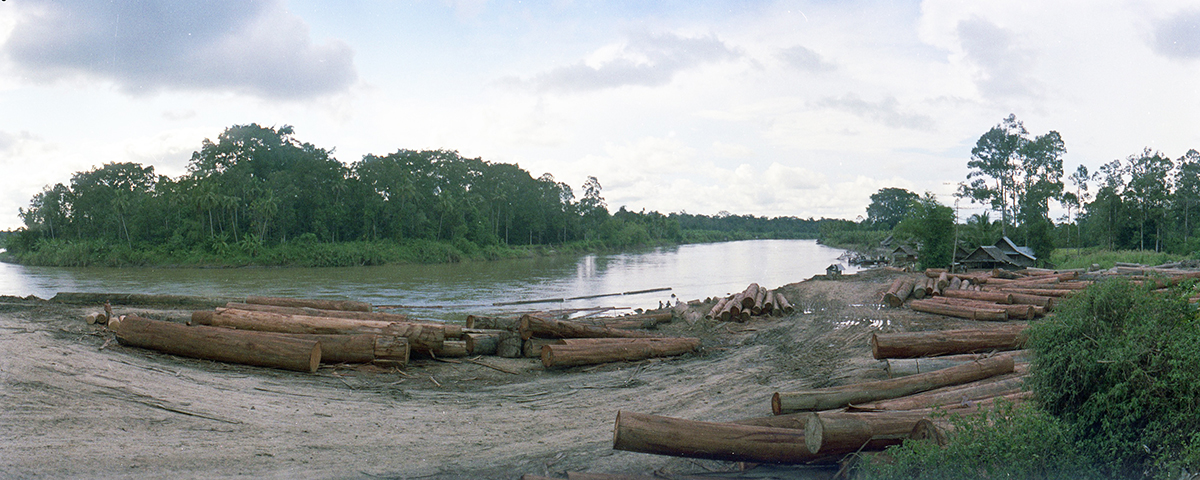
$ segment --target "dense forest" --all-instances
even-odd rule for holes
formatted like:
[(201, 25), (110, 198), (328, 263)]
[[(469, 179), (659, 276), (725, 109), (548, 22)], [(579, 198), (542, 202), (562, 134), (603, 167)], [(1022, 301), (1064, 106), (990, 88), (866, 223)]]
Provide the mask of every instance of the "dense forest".
[[(821, 223), (821, 241), (832, 245), (867, 246), (890, 235), (917, 244), (938, 243), (938, 251), (923, 262), (931, 266), (947, 266), (953, 241), (967, 249), (994, 243), (1003, 235), (1032, 248), (1040, 259), (1049, 259), (1056, 248), (1153, 251), (1193, 256), (1200, 248), (1193, 205), (1200, 206), (1200, 153), (1193, 149), (1176, 159), (1150, 148), (1107, 163), (1092, 173), (1082, 164), (1067, 176), (1061, 160), (1067, 146), (1056, 130), (1033, 137), (1012, 114), (979, 138), (966, 165), (970, 170), (955, 195), (960, 201), (984, 205), (990, 210), (961, 219), (953, 218), (953, 209), (945, 205), (936, 210), (937, 199), (898, 188), (885, 188), (872, 195), (867, 217), (860, 222), (828, 221)], [(1055, 219), (1050, 216), (1052, 201), (1062, 207), (1064, 214)], [(928, 216), (936, 214), (943, 219), (935, 221)]]
[(599, 180), (589, 176), (580, 194), (548, 173), (535, 178), (517, 165), (461, 157), (457, 152), (400, 150), (386, 155), (367, 155), (349, 166), (334, 158), (331, 151), (295, 139), (293, 127), (264, 127), (253, 124), (229, 127), (214, 141), (206, 139), (190, 159), (188, 173), (177, 178), (155, 174), (154, 167), (131, 163), (112, 163), (72, 175), (69, 184), (56, 184), (35, 195), (27, 208), (18, 212), (26, 225), (7, 242), (10, 253), (23, 263), (54, 265), (201, 264), (348, 265), (528, 255), (531, 247), (589, 249), (748, 238), (816, 238), (818, 221), (786, 217), (770, 218), (722, 213), (715, 216), (625, 210), (624, 205), (610, 215)]

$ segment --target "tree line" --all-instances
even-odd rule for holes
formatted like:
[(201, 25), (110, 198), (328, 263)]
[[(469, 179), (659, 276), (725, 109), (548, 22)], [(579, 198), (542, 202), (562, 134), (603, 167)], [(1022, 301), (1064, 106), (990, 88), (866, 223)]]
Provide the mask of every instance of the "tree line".
[[(1032, 248), (1038, 257), (1046, 260), (1056, 247), (1097, 247), (1113, 250), (1142, 250), (1186, 254), (1200, 250), (1193, 205), (1200, 205), (1200, 153), (1193, 149), (1176, 159), (1151, 148), (1107, 163), (1094, 172), (1080, 164), (1070, 175), (1065, 174), (1062, 158), (1067, 146), (1057, 131), (1032, 136), (1014, 115), (1010, 115), (979, 137), (967, 163), (970, 171), (955, 193), (959, 199), (987, 206), (990, 210), (962, 219), (955, 218), (953, 210), (941, 204), (930, 194), (923, 197), (901, 188), (885, 188), (872, 195), (866, 218), (860, 222), (829, 223), (821, 237), (861, 244), (894, 233), (906, 240), (939, 245), (934, 266), (948, 266), (950, 248), (940, 247), (957, 242), (966, 249), (993, 244), (1003, 235)], [(933, 238), (933, 232), (913, 226), (931, 220), (923, 215), (945, 216), (950, 211), (950, 222), (940, 221), (939, 233), (950, 240)], [(1052, 220), (1049, 207), (1056, 201), (1066, 213)]]
[(218, 256), (239, 253), (251, 256), (278, 245), (325, 243), (430, 241), (452, 244), (464, 251), (490, 247), (584, 244), (611, 247), (753, 236), (815, 239), (817, 220), (729, 215), (710, 216), (625, 210), (610, 214), (598, 179), (589, 176), (579, 197), (573, 188), (547, 173), (535, 178), (517, 165), (467, 158), (449, 150), (401, 150), (385, 155), (368, 155), (348, 166), (334, 158), (331, 151), (297, 140), (290, 125), (277, 128), (251, 124), (228, 127), (215, 141), (205, 139), (189, 161), (187, 173), (176, 178), (156, 174), (153, 167), (130, 162), (111, 163), (72, 175), (69, 184), (60, 183), (40, 191), (19, 214), (26, 225), (7, 244), (16, 256), (82, 242), (130, 251), (156, 251), (179, 257), (179, 252), (203, 252)]

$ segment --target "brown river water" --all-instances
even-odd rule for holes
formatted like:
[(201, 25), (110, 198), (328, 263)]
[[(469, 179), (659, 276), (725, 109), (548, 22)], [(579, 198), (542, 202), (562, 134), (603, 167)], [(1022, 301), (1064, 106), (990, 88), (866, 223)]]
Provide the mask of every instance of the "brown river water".
[[(750, 240), (676, 246), (613, 254), (569, 255), (529, 259), (444, 264), (329, 268), (241, 268), (219, 269), (168, 268), (89, 268), (31, 267), (0, 263), (0, 295), (52, 297), (59, 291), (196, 295), (227, 298), (255, 295), (362, 300), (377, 305), (404, 305), (396, 311), (424, 318), (461, 321), (466, 314), (498, 314), (542, 310), (618, 307), (604, 314), (624, 314), (636, 308), (651, 309), (662, 303), (722, 296), (743, 290), (752, 281), (770, 289), (822, 274), (830, 264), (841, 263), (848, 273), (856, 270), (837, 258), (845, 251), (817, 244), (815, 240)], [(501, 305), (496, 304), (539, 300), (553, 301)], [(621, 293), (671, 288), (647, 293)], [(569, 298), (617, 294), (583, 299)]]

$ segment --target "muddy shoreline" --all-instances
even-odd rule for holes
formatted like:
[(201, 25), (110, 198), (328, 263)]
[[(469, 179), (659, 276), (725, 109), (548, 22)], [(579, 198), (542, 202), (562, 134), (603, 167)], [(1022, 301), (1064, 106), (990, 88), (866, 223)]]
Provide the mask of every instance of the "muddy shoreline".
[[(81, 320), (89, 307), (7, 297), (0, 302), (0, 414), (0, 471), (11, 477), (99, 478), (253, 477), (366, 478), (517, 478), (526, 473), (561, 477), (566, 472), (709, 474), (740, 471), (736, 463), (666, 457), (612, 450), (612, 426), (618, 409), (706, 421), (722, 421), (770, 415), (770, 395), (780, 390), (829, 386), (887, 377), (882, 365), (871, 358), (868, 340), (871, 332), (953, 328), (976, 323), (878, 307), (880, 295), (897, 272), (869, 271), (835, 280), (814, 279), (782, 287), (798, 312), (784, 317), (758, 317), (746, 324), (684, 319), (659, 327), (663, 334), (700, 337), (702, 352), (669, 359), (547, 370), (534, 359), (482, 358), (516, 375), (474, 364), (416, 359), (404, 370), (352, 365), (322, 366), (315, 375), (182, 358), (118, 345), (107, 330)], [(182, 321), (191, 309), (118, 306), (118, 312)], [(821, 478), (833, 472), (809, 467), (772, 467), (758, 471), (780, 478)]]

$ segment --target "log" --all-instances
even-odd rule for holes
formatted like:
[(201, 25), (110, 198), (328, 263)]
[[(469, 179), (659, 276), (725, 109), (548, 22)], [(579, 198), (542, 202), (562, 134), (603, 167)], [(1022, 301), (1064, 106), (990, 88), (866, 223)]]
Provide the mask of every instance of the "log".
[(960, 277), (953, 277), (950, 283), (946, 289), (951, 290), (960, 290), (962, 281)]
[(498, 331), (494, 333), (464, 333), (467, 352), (472, 355), (496, 355), (501, 335)]
[(871, 340), (873, 358), (877, 359), (894, 358), (910, 358), (956, 354), (976, 353), (997, 350), (1015, 350), (1023, 348), (1026, 340), (1025, 331), (1027, 324), (1007, 324), (1006, 325), (986, 328), (915, 332), (873, 333)]
[(634, 361), (657, 357), (674, 356), (694, 351), (700, 346), (700, 340), (695, 338), (678, 338), (672, 339), (661, 338), (653, 340), (633, 339), (622, 342), (608, 342), (589, 345), (543, 345), (541, 353), (542, 364), (547, 368), (586, 365), (622, 361)]
[(939, 278), (943, 274), (948, 273), (948, 270), (944, 268), (926, 268), (924, 274), (929, 278)]
[(898, 302), (897, 295), (904, 281), (904, 277), (896, 277), (893, 281), (883, 295), (880, 303), (889, 306), (893, 306)]
[(929, 313), (981, 321), (1005, 321), (1009, 319), (1006, 313), (1003, 309), (994, 309), (946, 304), (931, 300), (915, 300), (909, 303), (912, 310)]
[(741, 310), (750, 310), (755, 304), (755, 297), (757, 294), (759, 287), (757, 283), (751, 283), (742, 293), (742, 297), (740, 303)]
[(723, 311), (730, 298), (726, 297), (718, 300), (714, 306), (704, 318), (710, 320), (718, 317), (721, 311)]
[(467, 315), (465, 325), (469, 329), (488, 329), (518, 331), (520, 321), (520, 317), (497, 317), (487, 316)]
[(290, 338), (278, 335), (202, 326), (188, 326), (175, 323), (148, 319), (130, 315), (111, 325), (120, 344), (150, 349), (181, 356), (312, 373), (316, 371), (321, 359), (321, 346), (317, 340)]
[(884, 296), (884, 303), (890, 307), (896, 308), (902, 306), (911, 294), (913, 290), (913, 280), (906, 278), (902, 278), (899, 286), (894, 293), (890, 291)]
[(928, 297), (934, 295), (936, 283), (936, 279), (931, 278), (927, 278), (925, 282), (925, 295)]
[(1014, 303), (1014, 297), (1011, 293), (995, 292), (977, 292), (957, 290), (946, 290), (941, 293), (944, 297), (962, 298), (985, 301), (1001, 304), (1010, 304)]
[(806, 421), (805, 442), (811, 454), (842, 455), (861, 450), (866, 451), (879, 451), (891, 445), (898, 445), (908, 438), (917, 422), (929, 416), (929, 412), (870, 412), (856, 413), (822, 412), (808, 415)]
[(371, 312), (340, 310), (332, 310), (304, 307), (296, 307), (234, 302), (228, 302), (224, 308), (248, 311), (261, 311), (291, 315), (318, 316), (367, 320), (373, 320), (389, 322), (412, 322), (413, 320), (406, 315), (380, 312)]
[(949, 275), (946, 272), (942, 272), (938, 277), (936, 283), (936, 290), (940, 291), (944, 290), (948, 288), (951, 282)]
[(569, 321), (563, 321), (539, 317), (534, 315), (526, 314), (521, 317), (519, 332), (523, 341), (533, 337), (546, 338), (611, 338), (615, 337), (638, 338), (654, 337), (658, 336), (648, 332), (591, 326)]
[[(767, 291), (762, 287), (755, 284), (756, 289), (753, 296), (754, 302), (751, 308), (752, 315), (761, 315), (764, 310), (764, 304)], [(769, 313), (769, 308), (766, 312)]]
[(822, 458), (810, 453), (805, 443), (803, 430), (695, 421), (623, 411), (619, 411), (615, 422), (613, 449), (618, 450), (682, 457), (718, 460), (786, 464), (807, 463)]
[(438, 349), (445, 338), (445, 326), (435, 325), (350, 319), (331, 317), (316, 317), (278, 314), (267, 312), (252, 312), (225, 309), (219, 312), (198, 311), (193, 313), (191, 322), (202, 325), (218, 326), (238, 329), (284, 333), (321, 334), (338, 334), (371, 333), (406, 337), (412, 350), (425, 353)]
[(229, 299), (181, 295), (157, 294), (105, 293), (73, 292), (59, 292), (48, 301), (55, 303), (90, 305), (96, 305), (108, 303), (112, 305), (165, 305), (175, 307), (211, 308), (225, 304)]
[(468, 355), (468, 353), (465, 341), (459, 340), (444, 340), (440, 347), (430, 352), (432, 356), (439, 358), (446, 357), (464, 357)]
[(603, 327), (622, 329), (653, 329), (663, 323), (668, 323), (672, 321), (674, 317), (673, 312), (660, 312), (658, 313), (648, 313), (632, 315), (626, 315), (614, 317), (598, 317), (578, 320), (574, 320), (580, 324)]
[(371, 312), (372, 307), (369, 303), (345, 300), (294, 299), (290, 298), (255, 296), (250, 296), (246, 298), (245, 303), (252, 304), (271, 305), (289, 307), (303, 307), (327, 310), (337, 310)]
[(103, 312), (88, 312), (84, 317), (85, 322), (90, 325), (97, 324), (103, 325), (107, 324), (108, 316)]
[(523, 342), (523, 356), (527, 358), (541, 358), (543, 346), (550, 344), (560, 344), (561, 339), (531, 338)]
[(914, 395), (859, 405), (855, 405), (855, 409), (870, 410), (911, 410), (931, 408), (953, 405), (1021, 392), (1024, 381), (1024, 374), (1020, 371), (1027, 371), (1029, 365), (1025, 364), (1019, 371), (966, 384), (941, 388)]
[(519, 358), (523, 356), (523, 341), (519, 333), (506, 331), (500, 334), (499, 340), (497, 346), (497, 355), (504, 358)]
[(1045, 308), (1047, 311), (1052, 310), (1056, 302), (1054, 298), (1052, 297), (1037, 295), (1032, 295), (1017, 293), (1011, 293), (1010, 295), (1014, 303), (1019, 304), (1027, 304)]
[(1020, 288), (1003, 287), (1002, 291), (1017, 294), (1034, 295), (1038, 296), (1057, 297), (1066, 297), (1075, 294), (1076, 290), (1054, 289), (1042, 289)]
[[(987, 354), (971, 354), (951, 355), (936, 357), (926, 357), (910, 359), (886, 359), (888, 373), (890, 378), (900, 377), (910, 375), (935, 371), (972, 362), (995, 355), (991, 353)], [(1012, 356), (1015, 364), (1029, 363), (1032, 357), (1032, 350), (1017, 350), (1002, 354)]]
[(369, 363), (379, 360), (407, 364), (410, 354), (407, 338), (388, 335), (372, 334), (324, 335), (305, 334), (267, 333), (290, 338), (316, 340), (321, 344), (321, 362), (329, 364), (344, 363)]
[(763, 314), (774, 314), (774, 312), (778, 310), (775, 304), (775, 292), (772, 290), (768, 291), (764, 290), (764, 294), (760, 303)]
[(1005, 311), (1008, 319), (1031, 319), (1035, 317), (1034, 305), (1020, 304), (1000, 304), (979, 300), (948, 297), (937, 297), (928, 299), (931, 302), (984, 309), (997, 309)]
[(805, 411), (818, 411), (844, 407), (848, 405), (870, 402), (909, 395), (951, 385), (957, 385), (1012, 372), (1014, 367), (1013, 358), (1008, 356), (996, 356), (945, 369), (898, 378), (842, 386), (795, 392), (776, 392), (772, 398), (772, 410), (775, 415)]
[(777, 292), (776, 301), (780, 307), (784, 314), (791, 315), (796, 311), (793, 306), (781, 292)]
[(930, 418), (925, 418), (918, 421), (911, 432), (908, 438), (912, 440), (921, 441), (929, 441), (939, 446), (945, 446), (949, 444), (949, 436), (953, 429), (953, 424), (943, 419), (936, 419)]

